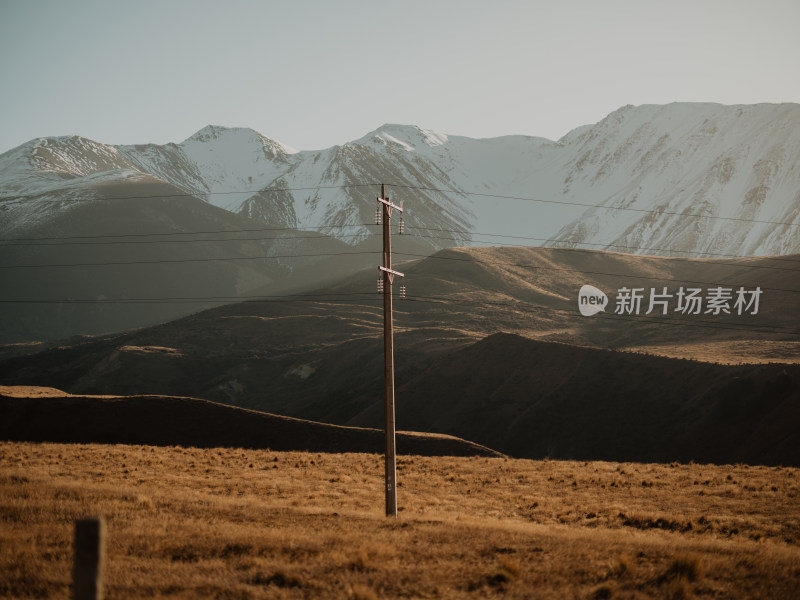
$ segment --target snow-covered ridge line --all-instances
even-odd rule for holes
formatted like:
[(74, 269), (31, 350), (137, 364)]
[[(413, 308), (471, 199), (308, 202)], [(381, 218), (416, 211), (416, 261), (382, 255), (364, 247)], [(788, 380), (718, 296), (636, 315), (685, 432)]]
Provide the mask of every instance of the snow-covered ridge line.
[[(546, 238), (559, 244), (605, 248), (664, 248), (678, 254), (726, 253), (763, 255), (800, 252), (800, 235), (795, 235), (800, 215), (800, 104), (723, 105), (704, 103), (675, 103), (667, 105), (624, 106), (596, 124), (578, 127), (557, 141), (525, 136), (478, 139), (442, 134), (416, 126), (386, 124), (356, 140), (319, 151), (297, 151), (248, 128), (205, 127), (179, 144), (110, 146), (75, 136), (34, 140), (0, 156), (0, 194), (6, 196), (39, 190), (57, 191), (61, 186), (89, 185), (83, 178), (103, 172), (106, 179), (136, 172), (163, 181), (217, 206), (275, 226), (314, 226), (355, 245), (370, 233), (362, 224), (373, 221), (375, 189), (327, 187), (384, 181), (409, 186), (392, 190), (393, 197), (407, 201), (406, 225), (452, 231), (472, 231), (522, 236), (535, 245)], [(436, 248), (492, 239), (479, 236), (448, 234), (455, 239), (425, 241)], [(530, 201), (493, 200), (461, 192), (520, 197)], [(789, 223), (785, 226), (722, 220), (715, 217)], [(597, 205), (584, 210), (568, 203)], [(429, 189), (454, 190), (442, 194)]]

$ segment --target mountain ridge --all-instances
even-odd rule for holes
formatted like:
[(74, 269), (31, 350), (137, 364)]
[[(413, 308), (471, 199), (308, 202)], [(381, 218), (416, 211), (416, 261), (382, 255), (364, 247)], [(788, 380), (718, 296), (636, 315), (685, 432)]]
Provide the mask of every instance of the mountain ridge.
[[(20, 265), (70, 262), (70, 256), (80, 254), (80, 263), (95, 263), (87, 246), (81, 254), (76, 247), (35, 245), (35, 239), (85, 236), (175, 234), (183, 237), (194, 231), (274, 231), (270, 243), (247, 243), (253, 267), (260, 256), (296, 278), (307, 268), (325, 263), (326, 256), (349, 246), (363, 257), (342, 255), (332, 272), (346, 275), (371, 264), (368, 253), (379, 251), (379, 228), (374, 225), (376, 198), (384, 182), (393, 201), (404, 203), (404, 235), (395, 237), (395, 250), (423, 256), (450, 247), (518, 245), (585, 248), (650, 255), (697, 257), (790, 255), (800, 253), (800, 104), (719, 105), (706, 103), (623, 106), (595, 124), (578, 127), (557, 141), (518, 135), (479, 139), (440, 133), (417, 126), (387, 123), (355, 140), (318, 151), (296, 151), (252, 129), (206, 126), (179, 144), (111, 146), (76, 136), (39, 138), (0, 155), (0, 244), (4, 244), (0, 264), (13, 279), (0, 299), (19, 299), (20, 291), (40, 289), (39, 271), (20, 271)], [(234, 286), (214, 295), (232, 297), (247, 293), (276, 293), (281, 286), (273, 269), (254, 279), (237, 268), (226, 276)], [(136, 262), (143, 253), (153, 264), (185, 259), (176, 243), (160, 245), (156, 254), (140, 246), (114, 244), (119, 263)], [(92, 297), (135, 298), (131, 290), (150, 287), (145, 269), (123, 287), (96, 285), (91, 265), (73, 277), (92, 281)], [(106, 332), (138, 321), (127, 318), (66, 331), (59, 326), (60, 335)], [(32, 319), (14, 319), (13, 327), (28, 321), (38, 340), (44, 329), (38, 321), (45, 308), (29, 307)], [(47, 291), (46, 300), (76, 297), (63, 276), (56, 277), (60, 288)], [(222, 240), (209, 239), (203, 257), (228, 260)], [(232, 217), (224, 228), (212, 225), (220, 219), (217, 209)], [(29, 249), (12, 241), (19, 238), (33, 240)], [(309, 270), (308, 285), (315, 282), (320, 270)], [(23, 341), (30, 334), (18, 330), (12, 340)], [(326, 238), (308, 242), (309, 230)], [(135, 212), (136, 228), (123, 224)], [(153, 314), (140, 324), (152, 324), (158, 318)]]
[[(474, 231), (540, 238), (551, 244), (616, 249), (664, 248), (663, 254), (745, 253), (752, 256), (800, 252), (795, 229), (800, 223), (800, 154), (800, 104), (723, 105), (711, 103), (623, 106), (595, 124), (577, 127), (557, 141), (518, 135), (479, 139), (441, 133), (417, 126), (387, 123), (357, 139), (324, 149), (297, 151), (254, 130), (207, 125), (179, 144), (110, 146), (77, 137), (41, 138), (35, 144), (45, 181), (52, 188), (54, 172), (67, 179), (111, 169), (138, 169), (215, 205), (273, 225), (316, 228), (351, 245), (364, 240), (376, 192), (361, 190), (365, 183), (395, 185), (394, 195), (406, 197), (408, 226), (456, 231), (456, 244), (488, 243)], [(0, 191), (19, 193), (24, 186), (35, 187), (35, 171), (21, 180), (2, 160), (23, 152), (25, 144), (0, 156)], [(484, 196), (504, 196), (503, 204)], [(433, 240), (434, 249), (446, 246)]]

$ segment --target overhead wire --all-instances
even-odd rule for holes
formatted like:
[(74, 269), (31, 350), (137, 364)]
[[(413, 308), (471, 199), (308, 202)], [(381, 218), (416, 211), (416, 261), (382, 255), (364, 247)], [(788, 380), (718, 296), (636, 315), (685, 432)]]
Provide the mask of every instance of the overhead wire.
[(0, 304), (151, 304), (216, 303), (230, 304), (235, 303), (284, 302), (305, 301), (319, 301), (323, 299), (327, 302), (337, 302), (341, 300), (337, 297), (362, 297), (366, 300), (374, 296), (374, 292), (361, 292), (339, 293), (327, 292), (314, 294), (259, 295), (241, 296), (172, 297), (134, 298), (95, 298), (51, 299), (0, 299)]
[[(380, 183), (359, 183), (357, 184), (345, 184), (325, 186), (314, 186), (263, 188), (255, 190), (205, 191), (198, 190), (192, 193), (187, 192), (181, 193), (136, 195), (120, 196), (103, 196), (104, 200), (134, 200), (180, 198), (199, 198), (203, 196), (222, 196), (248, 194), (253, 195), (262, 193), (275, 192), (310, 191), (324, 189), (341, 189), (363, 187), (372, 187), (380, 185)], [(0, 200), (19, 200), (39, 197), (63, 191), (63, 188), (59, 190), (47, 190), (31, 194), (22, 194), (10, 196), (1, 196)], [(173, 185), (168, 182), (164, 181), (165, 185)]]
[[(639, 213), (722, 220), (753, 223), (780, 225), (792, 227), (800, 226), (800, 223), (722, 216), (629, 207), (619, 207), (562, 200), (506, 195), (467, 191), (454, 188), (441, 188), (382, 182), (386, 187), (415, 190), (499, 199), (551, 204), (608, 210), (630, 211)], [(362, 187), (375, 187), (382, 184), (378, 183), (365, 183), (343, 184), (327, 186), (317, 186), (262, 188), (257, 190), (244, 190), (219, 192), (207, 191), (198, 191), (191, 193), (157, 194), (103, 197), (107, 200), (130, 200), (155, 199), (225, 195), (273, 193), (330, 189), (342, 189)], [(38, 197), (53, 193), (53, 190), (26, 195), (4, 196), (0, 200), (14, 200)]]
[[(256, 233), (281, 231), (292, 232), (303, 232), (324, 229), (337, 229), (374, 226), (374, 223), (357, 223), (320, 226), (312, 226), (300, 228), (274, 227), (234, 230), (209, 230), (189, 232), (152, 233), (105, 235), (0, 239), (0, 247), (36, 247), (82, 245), (111, 245), (157, 243), (206, 243), (240, 241), (256, 241), (310, 239), (321, 239), (326, 235), (312, 236), (236, 237), (231, 238), (164, 240), (121, 240), (121, 238), (141, 238), (203, 235), (237, 235), (241, 233)], [(427, 239), (433, 239), (447, 241), (467, 241), (460, 237), (437, 236), (411, 232), (415, 230), (442, 233), (452, 233), (470, 237), (477, 236), (525, 240), (563, 244), (575, 244), (574, 240), (551, 238), (544, 238), (472, 231), (421, 227), (408, 225), (406, 229), (406, 235)], [(784, 262), (800, 263), (798, 259), (769, 256), (759, 257), (718, 253), (685, 251), (673, 249), (585, 242), (577, 242), (581, 245), (599, 246), (603, 249), (610, 248), (621, 248), (625, 250), (691, 253), (695, 257), (668, 257), (672, 260), (694, 261), (700, 256), (710, 256), (722, 259), (757, 259)], [(512, 247), (531, 247), (530, 245), (470, 239), (473, 244)], [(751, 265), (744, 263), (725, 263), (719, 262), (715, 264), (730, 264), (762, 269), (782, 269), (766, 265)], [(568, 246), (564, 249), (589, 251), (589, 249)], [(112, 241), (73, 241), (76, 240), (101, 240), (114, 240)]]
[[(48, 246), (66, 241), (70, 245), (90, 244), (175, 243), (210, 243), (224, 241), (253, 241), (283, 239), (309, 239), (321, 236), (168, 240), (135, 240), (95, 242), (77, 242), (73, 240), (120, 240), (124, 238), (142, 238), (199, 235), (224, 235), (273, 231), (298, 231), (369, 226), (374, 224), (359, 224), (333, 225), (297, 228), (279, 227), (233, 230), (76, 236), (37, 238), (13, 238), (0, 240), (0, 246), (32, 245), (36, 242), (51, 242), (40, 245)], [(332, 294), (280, 297), (228, 297), (184, 298), (37, 300), (0, 300), (0, 303), (112, 303), (239, 302), (294, 302), (329, 296)], [(243, 260), (255, 260), (372, 254), (372, 252), (321, 253), (248, 257), (230, 257), (133, 261), (113, 261), (98, 263), (67, 263), (36, 265), (0, 265), (2, 269), (92, 266), (109, 266)], [(794, 226), (794, 223), (639, 209), (627, 207), (610, 207), (580, 203), (472, 192), (450, 189), (388, 184), (392, 187), (461, 194), (493, 198), (580, 206), (613, 210), (632, 210), (638, 212), (673, 215), (696, 218), (716, 218), (726, 220)], [(467, 236), (499, 237), (505, 239), (519, 239), (544, 242), (565, 243), (569, 241), (490, 233), (428, 228), (410, 226), (406, 229), (461, 234)], [(601, 272), (526, 264), (509, 264), (513, 266), (606, 276), (649, 279), (653, 277)], [(328, 189), (341, 189), (351, 187), (371, 187), (379, 184), (352, 184), (337, 186), (318, 186), (298, 188), (271, 188), (250, 192), (217, 192), (213, 194), (231, 194)], [(445, 260), (456, 260), (489, 264), (474, 258), (467, 259), (396, 252), (398, 255)], [(666, 252), (683, 252), (667, 249), (587, 243), (582, 244), (638, 250)], [(691, 323), (673, 323), (679, 326), (705, 326), (713, 328), (743, 329), (713, 322)], [(172, 194), (168, 195), (128, 196), (109, 199), (163, 198), (193, 195), (189, 194)], [(769, 266), (718, 262), (717, 264), (756, 268), (768, 268), (791, 271), (795, 270)], [(524, 247), (528, 246), (471, 239), (472, 243)], [(718, 253), (692, 253), (727, 258), (756, 258)], [(716, 283), (670, 279), (657, 279), (661, 281), (675, 281), (705, 285), (717, 285)], [(415, 233), (420, 238), (466, 241), (461, 238), (445, 238)], [(445, 301), (434, 297), (410, 297), (409, 301)], [(796, 293), (800, 291), (776, 288), (761, 288), (766, 290)], [(663, 319), (649, 320), (661, 324), (671, 324)], [(766, 259), (795, 261), (790, 259), (762, 257)], [(341, 294), (358, 297), (364, 294)], [(615, 319), (624, 319), (623, 315), (615, 315)], [(531, 305), (544, 311), (548, 308)], [(563, 312), (570, 312), (563, 309), (551, 309)], [(782, 327), (762, 326), (774, 329)], [(646, 320), (638, 317), (636, 321)], [(457, 303), (464, 301), (452, 300)]]
[(715, 215), (706, 215), (695, 213), (683, 213), (671, 211), (625, 207), (606, 206), (601, 204), (595, 204), (576, 202), (506, 195), (492, 194), (481, 192), (470, 192), (453, 189), (428, 187), (386, 183), (386, 187), (393, 187), (443, 193), (451, 193), (490, 198), (563, 205), (610, 210), (628, 211), (651, 214), (699, 218), (714, 219), (754, 223), (794, 226), (800, 226), (800, 223), (730, 217)]
[[(200, 258), (117, 261), (70, 263), (64, 263), (0, 265), (1, 270), (20, 269), (95, 267), (166, 264), (199, 263), (222, 261), (242, 261), (328, 257), (335, 256), (348, 256), (376, 254), (376, 251), (356, 251), (352, 252), (338, 252), (299, 254), (281, 254), (265, 256), (216, 257)], [(668, 281), (691, 284), (719, 286), (719, 282), (700, 281), (677, 278), (668, 278), (620, 273), (614, 273), (538, 265), (531, 263), (505, 263), (506, 266), (543, 270), (558, 271), (591, 275), (650, 280), (651, 281)], [(412, 257), (418, 259), (444, 260), (476, 263), (493, 267), (492, 263), (475, 258), (463, 258), (395, 251), (395, 255)], [(763, 290), (796, 293), (800, 293), (800, 290), (795, 290), (782, 288), (762, 287)], [(745, 265), (729, 265), (754, 268), (768, 268), (787, 271), (798, 271), (777, 267)]]
[(226, 257), (194, 258), (186, 259), (168, 259), (133, 261), (115, 261), (88, 263), (60, 263), (25, 265), (0, 265), (0, 269), (50, 268), (64, 268), (98, 266), (113, 266), (159, 264), (184, 263), (196, 263), (220, 261), (259, 260), (294, 258), (309, 258), (352, 255), (374, 254), (374, 252), (362, 251), (342, 252), (284, 255), (260, 256)]
[[(639, 279), (644, 279), (654, 281), (668, 281), (680, 283), (690, 283), (704, 285), (720, 286), (719, 282), (710, 282), (669, 278), (663, 278), (644, 275), (638, 275), (619, 273), (613, 273), (576, 269), (569, 269), (561, 267), (551, 267), (539, 265), (535, 265), (532, 263), (504, 263), (508, 266), (529, 268), (533, 270), (539, 270), (558, 271), (576, 273), (587, 275), (593, 275)], [(484, 264), (488, 266), (496, 266), (492, 263), (472, 258), (463, 258), (432, 255), (427, 255), (397, 251), (392, 254), (406, 256), (411, 256), (422, 259), (441, 260), (446, 260)], [(776, 291), (794, 293), (800, 293), (800, 289), (796, 290), (780, 288), (770, 288), (762, 287), (763, 290)]]
[[(738, 329), (750, 331), (757, 328), (783, 331), (794, 334), (800, 334), (800, 327), (777, 325), (766, 325), (750, 323), (743, 327), (735, 323), (712, 321), (694, 318), (690, 321), (679, 320), (662, 315), (651, 317), (644, 315), (625, 315), (618, 313), (609, 313), (604, 311), (590, 317), (580, 317), (595, 319), (596, 317), (605, 318), (611, 317), (615, 320), (628, 320), (636, 322), (644, 321), (659, 324), (673, 323), (677, 325), (690, 327), (701, 324), (729, 329)], [(488, 301), (484, 300), (476, 301), (465, 300), (458, 298), (449, 298), (442, 296), (419, 296), (411, 295), (400, 301), (423, 302), (427, 301), (478, 307), (490, 305), (504, 308), (517, 307), (521, 305), (541, 311), (558, 312), (573, 315), (578, 311), (544, 306), (530, 302), (519, 300), (508, 302)]]
[(162, 244), (191, 243), (232, 242), (262, 241), (275, 240), (324, 239), (325, 235), (316, 235), (314, 236), (295, 236), (251, 237), (217, 238), (184, 239), (174, 240), (136, 240), (104, 242), (94, 241), (87, 241), (81, 242), (71, 241), (55, 243), (49, 242), (9, 243), (0, 243), (0, 248), (5, 246), (28, 247), (45, 247), (60, 246), (93, 245)]
[[(221, 261), (289, 259), (296, 258), (318, 258), (323, 257), (373, 254), (377, 251), (355, 251), (351, 252), (337, 252), (298, 254), (280, 254), (265, 256), (216, 257), (198, 258), (119, 261), (64, 263), (0, 265), (0, 269), (25, 269), (91, 267), (137, 265), (199, 263)], [(661, 278), (644, 275), (638, 275), (556, 267), (549, 267), (532, 263), (504, 263), (513, 267), (528, 268), (534, 270), (547, 270), (604, 276), (662, 281), (672, 281), (705, 285), (719, 285), (718, 282), (701, 281), (676, 278)], [(416, 259), (446, 260), (451, 261), (470, 262), (492, 266), (492, 263), (474, 257), (464, 258), (395, 251), (396, 255), (412, 257)], [(732, 263), (715, 263), (719, 265), (758, 269), (767, 269), (796, 272), (799, 270), (765, 265), (752, 265)], [(799, 293), (800, 290), (764, 287), (764, 290)], [(690, 260), (677, 258), (672, 260)]]
[[(101, 239), (138, 238), (142, 237), (173, 236), (207, 235), (220, 234), (258, 233), (277, 231), (310, 231), (314, 230), (365, 226), (370, 224), (343, 224), (337, 225), (333, 224), (322, 226), (305, 226), (297, 228), (287, 227), (270, 227), (246, 229), (204, 230), (188, 232), (179, 231), (173, 232), (153, 232), (145, 233), (113, 234), (82, 236), (42, 237), (32, 238), (12, 238), (0, 239), (0, 248), (4, 245), (15, 245), (7, 242), (40, 242), (66, 240), (89, 239), (87, 240)], [(23, 246), (34, 244), (19, 244)], [(107, 242), (111, 244), (117, 242)]]
[[(617, 210), (632, 210), (639, 212), (658, 214), (666, 214), (697, 218), (716, 218), (730, 220), (795, 226), (793, 223), (774, 221), (745, 219), (688, 213), (679, 213), (647, 209), (636, 209), (629, 207), (608, 207), (601, 205), (505, 195), (491, 194), (480, 192), (469, 192), (452, 188), (438, 188), (400, 184), (386, 184), (391, 187), (496, 198), (548, 203), (572, 205)], [(10, 245), (34, 245), (33, 243), (17, 244), (17, 242), (38, 242), (62, 240), (91, 239), (113, 239), (117, 238), (209, 234), (218, 234), (238, 232), (290, 231), (368, 226), (373, 224), (356, 224), (334, 225), (298, 228), (264, 228), (241, 230), (226, 230), (191, 232), (153, 233), (106, 235), (0, 239), (0, 247)], [(264, 192), (279, 192), (302, 191), (325, 189), (344, 189), (354, 187), (372, 187), (380, 184), (374, 183), (360, 183), (329, 186), (286, 187), (224, 192), (208, 192), (213, 195), (246, 194), (254, 194)], [(524, 239), (533, 241), (574, 244), (574, 240), (564, 240), (490, 233), (415, 227), (410, 225), (408, 229), (421, 229), (430, 231), (454, 233), (466, 236), (480, 235), (478, 236)], [(603, 248), (616, 247), (628, 250), (664, 252), (683, 252), (705, 256), (717, 256), (725, 258), (751, 258), (746, 256), (706, 252), (694, 252), (663, 248), (640, 247), (586, 242), (580, 242), (581, 245), (599, 246)], [(193, 194), (178, 194), (160, 195), (146, 195), (110, 197), (107, 199), (123, 199), (162, 198), (181, 196), (193, 196)], [(475, 243), (493, 243), (483, 240), (471, 240)], [(800, 262), (796, 260), (786, 259), (792, 262)], [(461, 241), (459, 237), (453, 241)], [(102, 242), (110, 244), (115, 242)]]
[[(290, 240), (305, 239), (322, 239), (325, 235), (313, 236), (286, 236), (213, 238), (166, 240), (153, 240), (73, 241), (77, 239), (86, 239), (91, 240), (112, 238), (201, 235), (252, 233), (270, 231), (304, 231), (303, 229), (285, 228), (260, 228), (245, 230), (225, 230), (169, 233), (161, 234), (152, 233), (146, 234), (124, 234), (116, 236), (92, 236), (84, 237), (74, 236), (66, 238), (18, 238), (13, 242), (0, 240), (0, 248), (7, 246), (23, 247), (30, 246), (36, 247), (90, 245), (151, 244), (203, 243)], [(570, 241), (551, 238), (540, 238), (481, 232), (462, 231), (408, 226), (406, 235), (426, 239), (453, 241), (464, 241), (460, 238), (413, 233), (413, 230), (454, 233), (472, 236), (498, 237), (506, 239), (517, 239), (565, 243)], [(746, 268), (794, 271), (797, 270), (767, 265), (755, 265), (738, 262), (720, 262), (716, 265), (726, 265), (741, 266)], [(472, 239), (473, 243), (493, 246), (530, 248), (530, 245)], [(771, 260), (782, 260), (775, 257), (753, 257), (715, 253), (696, 253), (727, 258), (733, 258)], [(660, 248), (620, 246), (630, 250), (660, 251), (668, 252), (673, 250)], [(375, 226), (367, 223), (361, 224), (337, 225), (329, 227), (340, 228)], [(697, 257), (670, 257), (671, 260), (696, 261)], [(591, 251), (588, 249), (567, 247), (568, 250)], [(309, 229), (323, 229), (329, 226), (317, 226)], [(33, 265), (14, 265), (9, 268), (16, 268)], [(50, 242), (46, 240), (71, 240), (69, 241)], [(606, 244), (587, 244), (608, 247)], [(786, 262), (800, 262), (789, 258)], [(87, 266), (80, 262), (77, 266)]]
[[(786, 257), (741, 255), (722, 253), (707, 252), (638, 246), (629, 246), (598, 242), (578, 242), (569, 239), (549, 238), (469, 231), (435, 228), (429, 228), (410, 225), (406, 225), (405, 230), (420, 230), (441, 233), (450, 233), (474, 236), (478, 236), (525, 240), (563, 244), (576, 244), (590, 246), (598, 246), (602, 250), (609, 248), (621, 248), (629, 250), (661, 252), (671, 252), (695, 255), (684, 260), (696, 260), (701, 256), (706, 256), (723, 258), (760, 259), (793, 262), (800, 262), (800, 259), (791, 259)], [(429, 236), (433, 239), (460, 241), (461, 237), (437, 237)], [(566, 249), (591, 251), (592, 249), (576, 248), (566, 245)], [(472, 239), (473, 243), (495, 243), (490, 241)], [(522, 247), (533, 247), (529, 245), (505, 244), (503, 245)], [(423, 237), (427, 237), (420, 234), (408, 234)], [(543, 248), (548, 246), (534, 246)], [(668, 257), (674, 259), (680, 257)]]
[[(192, 303), (213, 304), (243, 303), (247, 304), (309, 302), (320, 303), (349, 303), (374, 301), (377, 307), (380, 302), (380, 294), (373, 292), (324, 292), (326, 293), (296, 294), (281, 296), (244, 296), (230, 297), (220, 296), (198, 297), (130, 298), (111, 299), (105, 298), (92, 299), (30, 300), (0, 300), (0, 304), (76, 304), (80, 305), (103, 304), (188, 304)], [(603, 312), (590, 317), (595, 320), (628, 321), (638, 323), (692, 327), (772, 333), (800, 334), (800, 328), (780, 325), (766, 325), (751, 323), (744, 325), (728, 322), (720, 322), (694, 318), (689, 321), (680, 320), (659, 315), (652, 317), (645, 315), (627, 315)], [(403, 314), (402, 307), (404, 302), (483, 307), (495, 306), (507, 309), (514, 309), (524, 306), (538, 311), (564, 313), (575, 317), (576, 311), (546, 306), (519, 300), (510, 303), (486, 300), (472, 301), (456, 297), (413, 295), (401, 299), (396, 307), (399, 314)]]
[[(796, 272), (800, 272), (800, 269), (796, 269), (783, 267), (777, 267), (769, 265), (756, 265), (740, 262), (718, 262), (724, 259), (717, 259), (713, 266), (731, 266), (756, 269), (769, 269)], [(515, 244), (504, 242), (494, 242), (479, 240), (479, 243), (486, 244), (494, 248), (504, 248), (508, 247), (517, 248), (549, 248), (544, 246), (538, 247), (534, 247), (523, 244)], [(693, 262), (697, 262), (699, 258), (677, 257), (666, 257), (658, 256), (655, 258), (667, 258), (672, 261)], [(425, 239), (452, 240), (457, 241), (459, 238), (451, 238), (425, 235), (415, 234), (408, 234)], [(565, 250), (591, 252), (597, 252), (590, 249), (566, 247), (548, 247), (558, 250)], [(753, 259), (770, 260), (772, 257), (735, 257)], [(481, 246), (469, 246), (470, 249), (477, 248), (481, 248)], [(800, 262), (792, 260), (787, 262)], [(453, 248), (445, 248), (445, 250)]]

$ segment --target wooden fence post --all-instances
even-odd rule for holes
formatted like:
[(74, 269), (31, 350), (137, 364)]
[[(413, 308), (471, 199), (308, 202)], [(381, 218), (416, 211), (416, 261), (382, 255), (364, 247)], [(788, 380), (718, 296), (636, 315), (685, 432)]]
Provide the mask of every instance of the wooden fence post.
[(75, 520), (74, 560), (73, 579), (75, 600), (103, 600), (103, 570), (105, 559), (105, 520), (101, 517), (94, 517)]

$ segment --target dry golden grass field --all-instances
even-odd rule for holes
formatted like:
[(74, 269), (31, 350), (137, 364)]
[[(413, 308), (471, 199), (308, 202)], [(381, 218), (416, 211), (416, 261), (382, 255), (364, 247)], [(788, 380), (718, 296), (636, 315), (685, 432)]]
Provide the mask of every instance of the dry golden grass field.
[(111, 445), (75, 445), (2, 442), (0, 452), (0, 598), (66, 598), (70, 595), (73, 520), (87, 515), (103, 515), (107, 524), (106, 598), (594, 598), (797, 598), (800, 591), (800, 469), (775, 467), (514, 460), (499, 458), (398, 458), (400, 514), (396, 520), (383, 517), (382, 457), (368, 454), (320, 454), (222, 448), (207, 449)]

